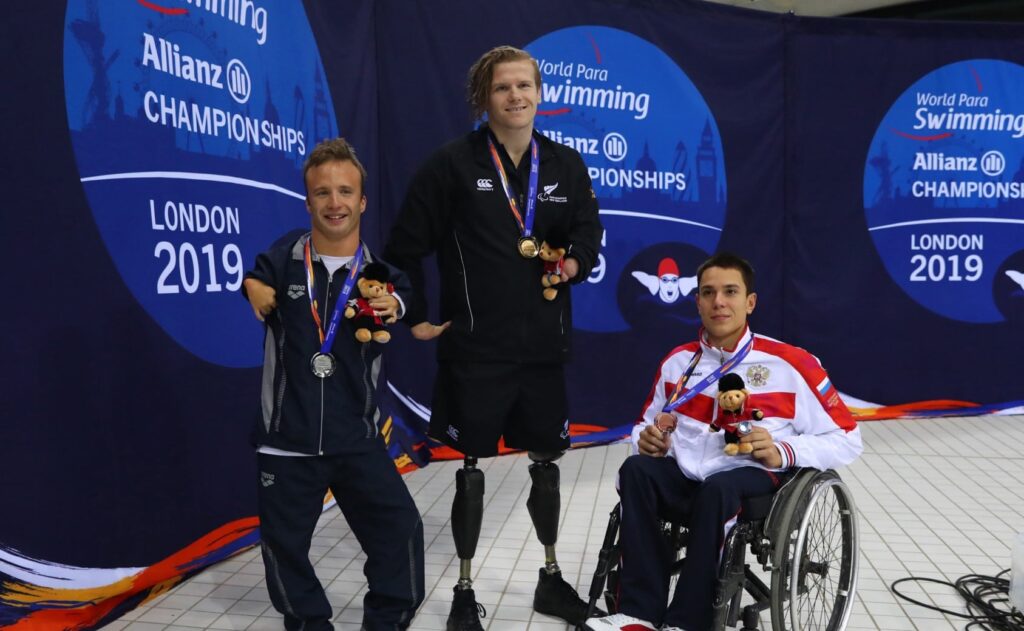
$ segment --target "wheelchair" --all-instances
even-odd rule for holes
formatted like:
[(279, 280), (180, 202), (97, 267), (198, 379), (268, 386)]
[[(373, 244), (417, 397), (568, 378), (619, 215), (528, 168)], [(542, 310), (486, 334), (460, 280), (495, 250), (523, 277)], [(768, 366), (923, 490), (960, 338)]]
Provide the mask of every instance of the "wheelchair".
[[(720, 561), (714, 608), (713, 631), (719, 631), (743, 623), (742, 631), (757, 631), (762, 611), (769, 610), (772, 631), (841, 631), (846, 628), (854, 601), (858, 576), (859, 542), (855, 506), (848, 488), (836, 472), (804, 468), (788, 474), (784, 482), (774, 494), (744, 499), (739, 519), (725, 540)], [(602, 594), (609, 614), (618, 612), (617, 594), (619, 549), (617, 537), (620, 520), (620, 508), (617, 503), (612, 511), (589, 593), (590, 616)], [(676, 557), (671, 573), (676, 574), (686, 558), (679, 558), (686, 545), (686, 523), (662, 523), (662, 531)], [(747, 547), (765, 572), (760, 575), (753, 570), (747, 560)], [(754, 601), (740, 608), (745, 591)], [(767, 584), (762, 577), (770, 573)]]

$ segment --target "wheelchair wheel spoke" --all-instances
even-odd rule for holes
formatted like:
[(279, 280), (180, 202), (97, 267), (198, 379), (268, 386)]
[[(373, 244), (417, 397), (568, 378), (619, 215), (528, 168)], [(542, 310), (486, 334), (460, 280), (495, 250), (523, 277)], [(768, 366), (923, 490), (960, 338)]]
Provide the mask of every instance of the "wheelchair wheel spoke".
[(813, 629), (826, 629), (832, 612), (832, 606), (837, 596), (837, 577), (832, 571), (838, 568), (837, 559), (842, 554), (838, 534), (841, 530), (840, 516), (833, 493), (828, 494), (814, 505), (807, 521), (808, 525), (805, 543), (805, 555), (801, 562), (799, 578), (801, 582), (800, 588), (803, 593), (799, 607), (798, 617), (802, 628)]
[[(773, 589), (784, 592), (781, 604), (773, 604), (772, 624), (775, 631), (840, 631), (846, 627), (855, 590), (857, 543), (855, 513), (851, 498), (845, 486), (834, 472), (820, 473), (815, 481), (802, 489), (802, 497), (795, 502), (786, 527), (789, 536), (773, 545), (785, 545), (784, 558), (788, 563), (773, 576)], [(773, 599), (779, 598), (780, 594), (773, 594)]]

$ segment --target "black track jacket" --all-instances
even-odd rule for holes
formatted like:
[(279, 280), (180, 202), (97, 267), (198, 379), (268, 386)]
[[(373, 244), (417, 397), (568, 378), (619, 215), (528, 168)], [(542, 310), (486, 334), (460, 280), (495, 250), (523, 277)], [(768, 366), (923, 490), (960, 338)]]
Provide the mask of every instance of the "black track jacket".
[[(511, 210), (486, 144), (489, 131), (485, 126), (443, 147), (427, 160), (413, 179), (383, 257), (408, 273), (414, 292), (403, 321), (410, 326), (428, 320), (421, 259), (436, 251), (440, 275), (440, 322), (452, 321), (451, 327), (439, 337), (438, 357), (440, 361), (565, 362), (569, 357), (572, 322), (570, 288), (560, 285), (556, 300), (546, 301), (542, 294), (543, 265), (539, 258), (525, 259), (516, 251), (520, 230)], [(585, 281), (596, 262), (602, 234), (597, 203), (587, 169), (580, 155), (573, 149), (554, 142), (535, 131), (540, 157), (537, 203), (533, 234), (541, 241), (560, 242), (579, 263), (580, 270), (573, 282)], [(530, 163), (529, 150), (515, 169), (503, 147), (494, 139), (514, 191), (522, 198), (527, 188)]]

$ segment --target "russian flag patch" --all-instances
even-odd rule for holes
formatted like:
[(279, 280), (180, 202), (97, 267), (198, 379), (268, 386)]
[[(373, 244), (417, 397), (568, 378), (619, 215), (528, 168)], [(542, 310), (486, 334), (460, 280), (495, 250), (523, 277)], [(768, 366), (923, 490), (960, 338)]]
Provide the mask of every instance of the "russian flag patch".
[(823, 399), (827, 399), (829, 394), (832, 389), (832, 385), (829, 378), (826, 376), (824, 380), (817, 385), (817, 390)]

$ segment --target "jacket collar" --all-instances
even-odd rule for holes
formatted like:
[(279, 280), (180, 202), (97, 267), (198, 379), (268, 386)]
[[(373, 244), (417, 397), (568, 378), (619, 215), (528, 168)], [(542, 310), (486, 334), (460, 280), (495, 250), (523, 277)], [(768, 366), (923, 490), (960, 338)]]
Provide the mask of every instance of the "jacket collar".
[[(504, 147), (498, 141), (491, 132), (487, 124), (483, 123), (479, 128), (470, 133), (470, 139), (474, 159), (479, 165), (493, 168), (491, 157), (488, 147), (487, 139), (489, 135), (500, 152), (504, 154)], [(532, 133), (533, 139), (537, 139), (541, 165), (553, 157), (553, 142), (534, 128)]]
[(701, 327), (699, 334), (700, 345), (704, 352), (717, 359), (721, 362), (725, 362), (736, 354), (753, 336), (753, 334), (748, 325), (745, 325), (744, 330), (740, 337), (732, 348), (721, 348), (712, 346), (708, 343), (705, 329)]
[[(298, 238), (292, 247), (291, 252), (291, 259), (300, 261), (304, 260), (304, 250), (305, 244), (311, 237), (311, 231)], [(360, 246), (362, 250), (364, 263), (374, 262), (369, 249), (364, 242), (360, 241)], [(311, 259), (315, 261), (320, 261), (320, 256), (311, 243)]]

